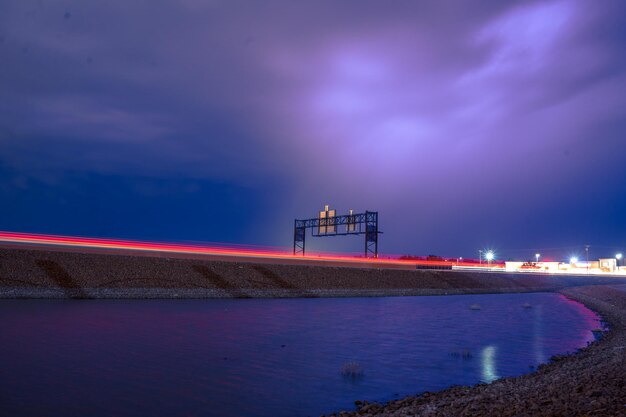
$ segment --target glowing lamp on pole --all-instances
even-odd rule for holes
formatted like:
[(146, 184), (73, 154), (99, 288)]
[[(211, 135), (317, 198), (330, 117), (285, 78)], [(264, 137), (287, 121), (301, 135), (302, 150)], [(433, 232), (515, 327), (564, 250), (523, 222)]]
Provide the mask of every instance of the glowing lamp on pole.
[(540, 254), (538, 253), (535, 254), (537, 264), (539, 262)]
[(620, 263), (620, 259), (621, 260), (623, 255), (621, 254), (623, 253), (619, 253), (615, 255), (617, 261), (617, 265), (618, 267)]
[(488, 251), (485, 255), (486, 258), (488, 262), (488, 265), (494, 259), (494, 255), (493, 251)]

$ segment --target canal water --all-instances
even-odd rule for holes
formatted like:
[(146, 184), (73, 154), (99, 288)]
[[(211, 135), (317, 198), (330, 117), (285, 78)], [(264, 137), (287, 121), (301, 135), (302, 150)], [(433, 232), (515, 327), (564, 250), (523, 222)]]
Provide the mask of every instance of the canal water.
[(591, 331), (601, 326), (598, 316), (583, 306), (554, 293), (412, 297), (240, 300), (0, 300), (0, 415), (174, 416), (317, 416), (334, 411), (354, 409), (354, 400), (385, 401), (426, 391), (439, 390), (454, 384), (474, 384), (529, 372), (555, 354), (575, 351), (594, 339)]

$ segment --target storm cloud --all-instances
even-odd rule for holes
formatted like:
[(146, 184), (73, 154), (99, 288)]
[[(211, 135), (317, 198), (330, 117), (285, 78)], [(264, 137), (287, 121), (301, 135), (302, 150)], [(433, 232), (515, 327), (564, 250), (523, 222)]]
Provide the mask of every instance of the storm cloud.
[[(435, 1), (362, 2), (112, 1), (103, 2), (15, 0), (0, 3), (0, 165), (3, 175), (0, 191), (8, 200), (0, 226), (8, 230), (121, 234), (114, 224), (118, 218), (137, 214), (131, 209), (109, 216), (105, 197), (99, 206), (103, 213), (98, 230), (91, 228), (89, 216), (82, 214), (40, 231), (58, 196), (96, 187), (114, 177), (130, 195), (141, 195), (147, 182), (161, 190), (153, 208), (168, 206), (162, 217), (183, 225), (181, 208), (195, 201), (196, 207), (221, 205), (220, 217), (234, 223), (226, 229), (213, 217), (191, 216), (203, 234), (189, 234), (193, 226), (161, 229), (157, 221), (133, 229), (133, 236), (167, 239), (244, 240), (249, 244), (290, 245), (292, 218), (310, 216), (325, 203), (340, 209), (380, 210), (383, 229), (382, 252), (470, 256), (487, 245), (509, 256), (524, 256), (542, 248), (556, 248), (555, 257), (588, 243), (597, 248), (625, 245), (626, 125), (626, 5), (618, 1), (439, 2)], [(36, 193), (40, 209), (18, 217)], [(243, 199), (223, 197), (226, 189), (249, 195)], [(51, 198), (41, 200), (42, 189)]]

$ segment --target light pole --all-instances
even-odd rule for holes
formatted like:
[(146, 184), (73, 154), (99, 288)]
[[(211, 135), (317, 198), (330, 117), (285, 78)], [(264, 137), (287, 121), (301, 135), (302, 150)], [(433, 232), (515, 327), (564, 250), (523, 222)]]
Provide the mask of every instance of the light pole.
[(621, 254), (623, 253), (618, 253), (617, 255), (616, 253), (617, 267), (619, 267), (620, 261), (623, 255)]
[(488, 265), (490, 265), (490, 263), (494, 258), (494, 253), (492, 251), (488, 251), (486, 254), (486, 258), (488, 262)]
[(479, 264), (482, 265), (482, 252), (484, 251), (480, 250), (479, 251)]
[(535, 254), (536, 259), (536, 263), (537, 263), (539, 262), (540, 254), (538, 253)]
[(586, 263), (587, 273), (589, 273), (589, 249), (590, 245), (585, 245), (586, 257)]

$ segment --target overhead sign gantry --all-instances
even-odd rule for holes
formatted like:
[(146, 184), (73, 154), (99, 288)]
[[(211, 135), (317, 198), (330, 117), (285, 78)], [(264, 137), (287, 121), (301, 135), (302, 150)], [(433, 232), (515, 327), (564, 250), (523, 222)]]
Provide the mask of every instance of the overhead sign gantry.
[(293, 251), (294, 255), (305, 255), (305, 247), (306, 233), (307, 229), (312, 229), (312, 237), (356, 235), (365, 234), (365, 258), (378, 258), (378, 236), (380, 233), (378, 226), (378, 212), (365, 211), (364, 213), (354, 213), (351, 209), (349, 214), (337, 216), (335, 210), (326, 205), (324, 210), (319, 212), (319, 217), (301, 220), (295, 218), (294, 225), (294, 242)]

